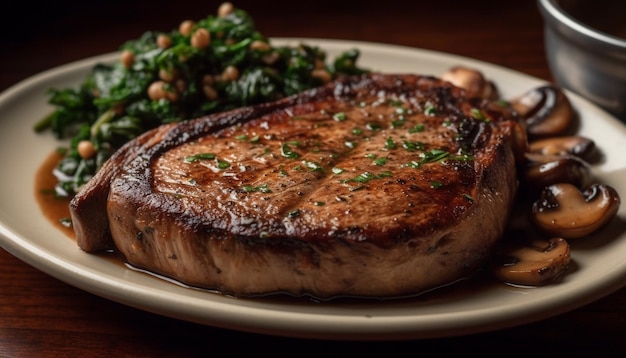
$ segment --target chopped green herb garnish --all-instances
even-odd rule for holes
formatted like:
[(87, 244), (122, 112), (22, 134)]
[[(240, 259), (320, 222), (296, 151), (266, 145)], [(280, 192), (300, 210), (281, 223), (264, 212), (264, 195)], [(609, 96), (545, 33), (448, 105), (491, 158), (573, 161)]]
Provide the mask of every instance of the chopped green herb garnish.
[(406, 119), (402, 118), (401, 119), (395, 120), (391, 122), (392, 128), (397, 128), (401, 127), (406, 123)]
[(374, 174), (370, 172), (365, 172), (351, 179), (343, 180), (340, 182), (344, 183), (355, 182), (362, 183), (366, 183), (372, 180), (376, 179), (380, 179), (388, 177), (391, 177), (393, 174), (389, 171), (384, 171), (377, 174)]
[(437, 162), (446, 159), (458, 160), (463, 161), (469, 161), (474, 159), (472, 155), (464, 153), (460, 155), (455, 155), (448, 152), (444, 150), (438, 149), (434, 149), (429, 151), (418, 154), (422, 158), (418, 161), (409, 161), (406, 165), (412, 168), (418, 169), (425, 163)]
[(410, 161), (410, 162), (406, 164), (408, 166), (414, 169), (417, 169), (421, 167), (421, 162), (415, 161)]
[(62, 217), (64, 218), (59, 219), (59, 223), (63, 226), (69, 228), (70, 228), (73, 226), (71, 218), (67, 217)]
[(423, 132), (425, 128), (424, 124), (420, 124), (422, 123), (418, 124), (417, 124), (408, 130), (409, 133), (414, 133)]
[(364, 183), (376, 178), (377, 177), (373, 174), (369, 172), (365, 172), (361, 174), (360, 173), (357, 177), (350, 179), (342, 181), (344, 182), (355, 182)]
[(397, 144), (395, 142), (392, 137), (388, 137), (386, 140), (385, 147), (385, 149), (391, 150), (397, 148)]
[(199, 153), (201, 154), (197, 154), (185, 157), (185, 162), (195, 162), (199, 160), (212, 160), (216, 159), (216, 154), (212, 153)]
[(433, 150), (420, 154), (421, 158), (422, 157), (425, 162), (434, 162), (439, 161), (444, 159), (450, 155), (450, 153), (446, 151), (438, 149), (433, 149)]
[(304, 166), (310, 170), (313, 171), (323, 171), (323, 168), (321, 164), (317, 162), (311, 161), (303, 161)]
[(295, 209), (291, 211), (290, 210), (287, 214), (287, 217), (292, 218), (298, 217), (300, 215), (300, 211), (299, 209)]
[(356, 191), (361, 190), (365, 188), (365, 186), (361, 185), (357, 185), (359, 186), (350, 187), (349, 191)]
[(382, 166), (386, 164), (388, 159), (386, 157), (382, 157), (374, 160), (374, 164), (378, 166)]
[(271, 193), (271, 190), (269, 189), (267, 184), (263, 184), (258, 186), (247, 185), (243, 186), (243, 191), (248, 193), (252, 192)]
[(472, 108), (470, 111), (472, 117), (480, 121), (489, 121), (488, 117), (479, 109), (477, 108)]
[(438, 188), (442, 187), (443, 185), (444, 184), (440, 181), (430, 181), (429, 183), (431, 188), (435, 189)]
[(343, 112), (338, 112), (333, 115), (333, 119), (337, 121), (343, 121), (347, 119), (347, 117), (345, 113)]
[(403, 141), (402, 147), (407, 150), (410, 151), (422, 150), (424, 148), (424, 144), (423, 142), (411, 141)]
[(382, 129), (382, 127), (379, 123), (373, 122), (368, 122), (366, 125), (366, 129), (373, 131), (376, 131)]
[(359, 128), (355, 128), (351, 130), (352, 134), (357, 135), (361, 135), (363, 132), (363, 130)]
[(437, 114), (437, 110), (435, 106), (433, 104), (429, 103), (428, 102), (425, 106), (424, 113), (429, 116), (433, 116)]
[(227, 161), (222, 159), (218, 159), (214, 153), (201, 153), (194, 155), (185, 157), (185, 162), (189, 162), (190, 163), (195, 162), (201, 160), (215, 160), (216, 164), (219, 169), (226, 169), (230, 167), (231, 163)]
[(222, 159), (218, 159), (217, 162), (217, 167), (220, 169), (226, 169), (230, 167), (231, 165), (231, 163), (227, 161)]
[(292, 150), (291, 145), (299, 145), (299, 143), (297, 142), (286, 142), (288, 143), (283, 143), (281, 146), (281, 155), (284, 157), (292, 159), (296, 159), (300, 157), (300, 155), (296, 152)]
[(450, 159), (462, 161), (469, 161), (474, 160), (474, 156), (470, 154), (464, 153), (460, 154), (462, 155), (450, 155)]

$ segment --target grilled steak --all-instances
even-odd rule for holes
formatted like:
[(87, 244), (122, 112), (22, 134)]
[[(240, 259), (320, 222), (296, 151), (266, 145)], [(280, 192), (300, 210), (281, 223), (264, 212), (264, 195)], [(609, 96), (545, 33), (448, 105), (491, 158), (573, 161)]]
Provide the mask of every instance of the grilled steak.
[(513, 145), (518, 122), (508, 109), (485, 100), (467, 97), (462, 89), (430, 76), (370, 74), (337, 80), (325, 86), (272, 103), (245, 108), (157, 128), (133, 140), (116, 153), (71, 202), (70, 208), (79, 246), (88, 253), (114, 248), (132, 265), (174, 278), (187, 284), (242, 296), (284, 292), (326, 298), (341, 296), (397, 297), (416, 294), (468, 277), (481, 267), (504, 230), (517, 186)]

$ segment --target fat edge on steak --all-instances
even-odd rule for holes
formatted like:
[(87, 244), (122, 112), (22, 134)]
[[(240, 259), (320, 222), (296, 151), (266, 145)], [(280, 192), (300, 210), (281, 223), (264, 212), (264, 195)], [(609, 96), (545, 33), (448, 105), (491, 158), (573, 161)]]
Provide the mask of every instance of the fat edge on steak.
[(337, 296), (397, 297), (418, 294), (472, 275), (484, 264), (504, 231), (517, 188), (513, 142), (520, 123), (508, 107), (482, 99), (467, 98), (463, 90), (433, 77), (403, 74), (371, 74), (339, 79), (325, 86), (274, 102), (159, 127), (133, 140), (120, 149), (71, 201), (70, 210), (79, 248), (89, 252), (116, 250), (132, 265), (178, 280), (186, 284), (240, 296), (282, 293), (329, 298)]

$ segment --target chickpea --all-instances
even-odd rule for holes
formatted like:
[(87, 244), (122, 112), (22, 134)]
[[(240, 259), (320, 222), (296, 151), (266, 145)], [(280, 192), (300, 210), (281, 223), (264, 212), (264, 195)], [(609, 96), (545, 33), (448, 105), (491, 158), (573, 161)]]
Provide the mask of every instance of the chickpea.
[(123, 66), (127, 69), (131, 67), (134, 61), (134, 55), (131, 51), (127, 50), (123, 50), (120, 56), (120, 60)]
[(163, 88), (163, 86), (164, 82), (160, 81), (154, 81), (149, 87), (147, 92), (148, 96), (151, 100), (157, 100), (163, 98), (165, 98), (165, 94)]
[(162, 81), (155, 81), (149, 86), (148, 91), (148, 97), (152, 100), (168, 99), (173, 102), (178, 101), (178, 93), (171, 89), (166, 82)]
[(192, 30), (195, 25), (195, 22), (191, 20), (184, 20), (179, 26), (179, 31), (183, 36), (187, 36), (191, 34)]
[(169, 48), (172, 44), (171, 38), (168, 35), (164, 34), (159, 34), (157, 37), (156, 42), (158, 47), (164, 49), (165, 49)]
[(179, 92), (173, 91), (165, 91), (166, 97), (169, 101), (174, 102), (178, 101), (179, 96), (178, 93)]
[(256, 40), (251, 43), (249, 48), (252, 50), (257, 51), (266, 51), (270, 49), (270, 47), (268, 43), (264, 41), (258, 40)]
[(223, 2), (219, 7), (217, 13), (218, 17), (222, 18), (227, 16), (228, 15), (233, 12), (234, 8), (233, 4), (230, 2)]
[(208, 99), (213, 100), (217, 99), (218, 95), (218, 93), (215, 88), (214, 88), (210, 85), (205, 85), (207, 84), (203, 85), (203, 91), (205, 95)]
[(277, 62), (280, 58), (280, 54), (279, 53), (274, 51), (265, 55), (264, 55), (262, 59), (264, 63), (268, 65), (272, 65)]
[(77, 145), (77, 150), (80, 157), (84, 159), (89, 159), (96, 155), (96, 151), (95, 147), (93, 144), (90, 140), (81, 140)]
[(207, 29), (201, 28), (194, 32), (191, 38), (191, 45), (196, 48), (201, 49), (206, 48), (210, 43), (210, 33)]
[(160, 69), (159, 72), (159, 78), (164, 81), (170, 83), (175, 79), (177, 78), (178, 74), (178, 72), (174, 69)]
[(328, 83), (332, 78), (330, 73), (325, 69), (314, 69), (311, 74), (313, 77), (317, 78), (323, 82), (321, 83)]
[(222, 73), (221, 78), (224, 81), (234, 81), (238, 79), (239, 77), (239, 72), (237, 68), (233, 66), (227, 66)]

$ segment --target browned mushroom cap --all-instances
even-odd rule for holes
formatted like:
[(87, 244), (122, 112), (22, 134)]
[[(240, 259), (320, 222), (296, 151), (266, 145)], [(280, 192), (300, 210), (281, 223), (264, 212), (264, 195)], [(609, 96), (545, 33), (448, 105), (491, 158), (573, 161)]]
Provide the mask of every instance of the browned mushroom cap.
[(570, 155), (565, 156), (559, 155), (547, 155), (532, 153), (526, 153), (526, 166), (524, 174), (524, 179), (526, 183), (533, 187), (541, 189), (547, 186), (559, 183), (569, 183), (581, 188), (588, 186), (591, 182), (592, 176), (589, 165), (583, 160), (577, 157)]
[(528, 243), (520, 242), (510, 243), (500, 254), (493, 268), (493, 274), (501, 280), (507, 283), (526, 286), (540, 286), (545, 285), (554, 281), (561, 276), (568, 268), (570, 261), (570, 250), (568, 242), (561, 238), (553, 238), (549, 240), (534, 240)]
[(540, 137), (560, 135), (568, 129), (573, 121), (574, 115), (574, 111), (568, 98), (559, 88), (551, 85), (545, 85), (531, 90), (520, 96), (511, 100), (510, 103), (514, 110), (526, 120), (528, 127), (528, 135)]
[(617, 213), (620, 203), (620, 198), (616, 190), (608, 185), (600, 184), (594, 184), (582, 192), (573, 185), (564, 183), (547, 186), (541, 193), (540, 199), (533, 203), (531, 219), (542, 231), (569, 239), (584, 237), (598, 230), (610, 221)]
[(532, 153), (536, 153), (546, 155), (573, 155), (583, 159), (589, 157), (593, 152), (595, 148), (595, 142), (591, 139), (580, 136), (566, 136), (562, 137), (553, 137), (535, 140), (529, 143), (529, 151)]
[(465, 89), (470, 97), (478, 97), (488, 99), (496, 99), (498, 96), (498, 92), (495, 84), (491, 81), (487, 80), (481, 72), (475, 69), (461, 66), (455, 66), (446, 71), (441, 77), (442, 80), (447, 81), (458, 87)]

